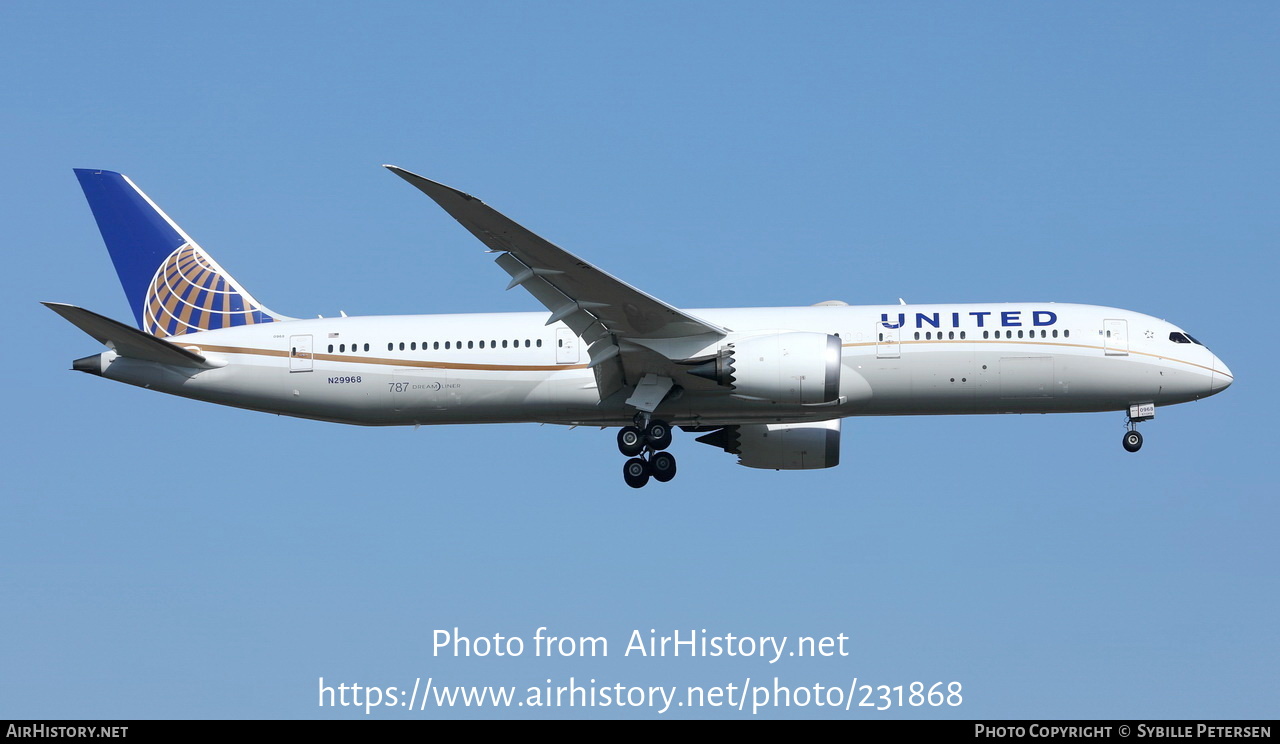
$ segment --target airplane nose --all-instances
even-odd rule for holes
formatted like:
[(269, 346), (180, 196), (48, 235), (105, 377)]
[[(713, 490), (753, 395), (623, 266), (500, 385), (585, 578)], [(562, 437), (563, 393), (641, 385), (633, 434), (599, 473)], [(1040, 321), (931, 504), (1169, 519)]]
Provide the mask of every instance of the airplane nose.
[(1234, 378), (1229, 369), (1220, 359), (1214, 356), (1213, 363), (1213, 373), (1211, 377), (1210, 388), (1210, 394), (1219, 392), (1230, 386), (1234, 380)]

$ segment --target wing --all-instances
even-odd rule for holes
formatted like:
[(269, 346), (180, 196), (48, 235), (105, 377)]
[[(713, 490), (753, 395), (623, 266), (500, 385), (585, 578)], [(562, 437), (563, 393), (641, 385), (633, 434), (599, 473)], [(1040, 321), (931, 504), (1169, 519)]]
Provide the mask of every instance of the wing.
[(728, 330), (686, 313), (626, 283), (531, 232), (473, 196), (389, 164), (387, 168), (429, 196), (492, 251), (501, 253), (495, 261), (512, 277), (508, 289), (521, 285), (551, 312), (547, 324), (562, 321), (588, 344), (602, 399), (622, 387), (635, 386), (645, 374), (671, 375), (672, 360), (649, 349), (643, 342), (705, 337), (708, 343), (728, 334)]

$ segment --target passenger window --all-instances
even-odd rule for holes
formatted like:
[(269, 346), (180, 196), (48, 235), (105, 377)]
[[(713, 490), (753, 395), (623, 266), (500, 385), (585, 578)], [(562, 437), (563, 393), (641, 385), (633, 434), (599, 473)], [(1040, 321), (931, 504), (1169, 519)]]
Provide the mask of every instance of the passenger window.
[(920, 333), (921, 332), (917, 331), (914, 334), (914, 339), (919, 341), (920, 337)]
[(1064, 337), (1069, 337), (1069, 330), (1064, 330), (1063, 333)]
[(345, 352), (345, 344), (340, 344), (339, 348), (340, 352)]
[(530, 340), (525, 338), (524, 345), (527, 348), (531, 347), (530, 346)]
[(467, 348), (469, 349), (473, 349), (474, 347), (474, 341), (468, 341), (467, 344)]
[(542, 346), (542, 339), (537, 339), (536, 342), (536, 346), (539, 348), (543, 347)]
[(505, 338), (502, 343), (502, 348), (508, 348), (508, 342)]
[(484, 349), (485, 347), (485, 341), (481, 340), (479, 343), (479, 348)]
[(370, 344), (366, 343), (365, 343), (363, 347), (364, 351), (366, 351), (366, 352), (370, 350)]

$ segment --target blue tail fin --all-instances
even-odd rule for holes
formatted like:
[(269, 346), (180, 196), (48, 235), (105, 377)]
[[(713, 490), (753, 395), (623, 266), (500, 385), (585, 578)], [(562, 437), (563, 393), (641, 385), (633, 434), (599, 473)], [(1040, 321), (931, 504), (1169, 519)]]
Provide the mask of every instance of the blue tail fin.
[(111, 171), (76, 169), (75, 171), (109, 251), (139, 328), (158, 337), (287, 319), (263, 307), (125, 176)]

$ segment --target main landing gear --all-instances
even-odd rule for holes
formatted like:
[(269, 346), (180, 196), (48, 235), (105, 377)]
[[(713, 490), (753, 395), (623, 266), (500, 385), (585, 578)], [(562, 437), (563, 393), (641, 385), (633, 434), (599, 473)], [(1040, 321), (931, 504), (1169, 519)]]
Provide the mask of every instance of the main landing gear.
[(672, 428), (665, 422), (657, 420), (646, 421), (638, 415), (636, 425), (622, 428), (617, 437), (618, 448), (622, 454), (630, 458), (624, 465), (624, 481), (632, 488), (641, 488), (652, 478), (660, 482), (668, 482), (675, 476), (677, 467), (674, 455), (664, 451), (672, 442)]

